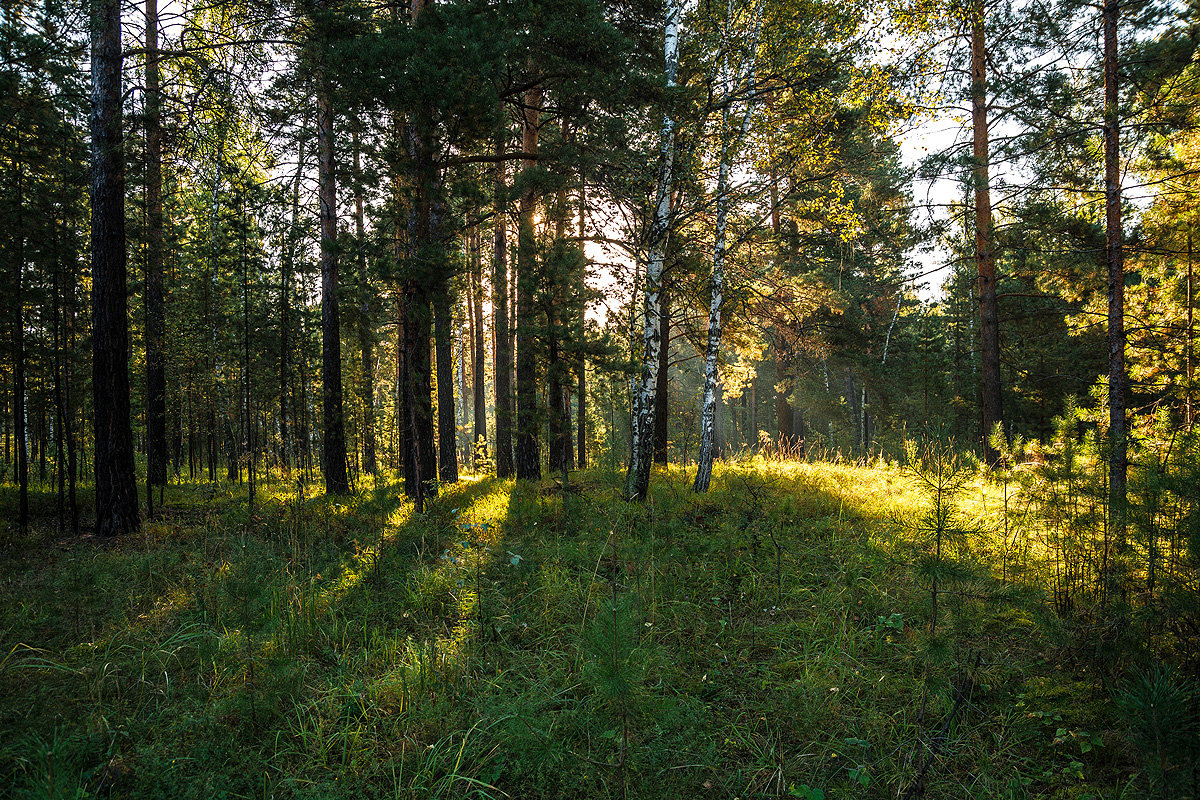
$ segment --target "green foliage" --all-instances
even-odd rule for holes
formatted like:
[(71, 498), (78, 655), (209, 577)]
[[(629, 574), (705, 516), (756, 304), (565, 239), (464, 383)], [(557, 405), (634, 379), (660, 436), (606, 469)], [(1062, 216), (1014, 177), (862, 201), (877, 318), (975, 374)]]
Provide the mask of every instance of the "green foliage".
[(915, 517), (900, 521), (911, 533), (913, 544), (917, 552), (913, 565), (918, 582), (930, 588), (930, 636), (937, 633), (939, 596), (955, 587), (961, 587), (972, 579), (973, 573), (962, 560), (968, 555), (967, 542), (971, 530), (961, 521), (957, 502), (973, 474), (953, 444), (930, 439), (921, 442), (909, 441), (905, 446), (909, 473), (918, 488), (927, 499), (927, 504)]
[[(901, 565), (930, 548), (929, 532), (890, 523), (929, 514), (930, 500), (909, 472), (758, 460), (718, 468), (710, 495), (695, 497), (684, 469), (662, 472), (644, 506), (624, 503), (619, 472), (573, 475), (571, 489), (484, 479), (446, 486), (425, 515), (412, 517), (393, 483), (339, 502), (269, 482), (253, 515), (237, 496), (172, 485), (165, 518), (114, 549), (79, 543), (62, 549), (38, 527), (10, 561), (23, 591), (0, 595), (6, 626), (0, 641), (0, 778), (30, 796), (44, 796), (48, 784), (116, 797), (220, 795), (522, 797), (841, 796), (866, 798), (903, 791), (915, 777), (913, 715), (926, 692), (926, 735), (951, 714), (956, 694), (938, 666), (924, 676), (919, 665), (928, 659), (929, 581)], [(960, 589), (1006, 601), (988, 617), (988, 603), (960, 604), (937, 630), (957, 651), (987, 654), (926, 783), (938, 797), (1039, 796), (1071, 786), (1115, 787), (1130, 776), (1112, 754), (1121, 735), (1114, 706), (1085, 681), (1063, 681), (1040, 595), (1010, 591), (977, 572), (969, 583), (953, 572), (950, 556), (982, 552), (983, 528), (952, 523), (965, 537), (934, 567), (943, 608)], [(953, 513), (969, 516), (971, 491), (964, 485)]]
[(1115, 695), (1115, 705), (1141, 760), (1144, 776), (1152, 797), (1180, 797), (1194, 787), (1195, 774), (1200, 765), (1200, 747), (1197, 743), (1200, 725), (1197, 709), (1197, 690), (1193, 681), (1178, 675), (1169, 668), (1160, 666), (1150, 670), (1136, 672)]

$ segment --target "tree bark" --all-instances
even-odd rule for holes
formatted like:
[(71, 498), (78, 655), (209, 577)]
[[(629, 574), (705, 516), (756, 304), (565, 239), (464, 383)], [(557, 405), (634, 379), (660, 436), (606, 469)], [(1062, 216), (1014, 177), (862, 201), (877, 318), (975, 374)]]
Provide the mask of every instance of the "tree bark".
[(374, 338), (371, 325), (370, 289), (367, 260), (367, 242), (365, 230), (365, 203), (363, 193), (363, 176), (361, 168), (361, 146), (359, 133), (356, 129), (352, 134), (353, 166), (356, 178), (354, 187), (355, 201), (356, 251), (358, 271), (359, 312), (357, 328), (362, 376), (359, 399), (363, 409), (362, 455), (364, 472), (374, 476), (377, 471), (375, 424)]
[[(473, 430), (471, 450), (473, 460), (482, 440), (485, 454), (487, 449), (485, 351), (483, 305), (484, 298), (482, 264), (479, 236), (476, 232), (477, 244), (475, 249), (471, 275), (473, 300), (471, 309), (473, 317), (472, 334)], [(481, 468), (481, 464), (475, 462), (474, 466), (477, 472)]]
[[(587, 469), (586, 421), (586, 358), (582, 348), (577, 365), (576, 401), (577, 405), (576, 418), (577, 439), (576, 446), (576, 456), (578, 469), (583, 470)], [(586, 182), (581, 180), (579, 200), (578, 234), (581, 242), (585, 241), (586, 231)], [(586, 339), (586, 304), (581, 304), (579, 312), (579, 329)]]
[(106, 537), (137, 531), (140, 526), (130, 414), (130, 389), (128, 369), (128, 329), (124, 208), (125, 181), (121, 124), (121, 77), (122, 61), (120, 5), (116, 0), (94, 0), (91, 32), (92, 102), (91, 114), (92, 164), (91, 228), (93, 340), (93, 399), (95, 444), (94, 467), (96, 498), (96, 535)]
[[(425, 497), (437, 495), (438, 463), (432, 404), (432, 365), (431, 342), (434, 311), (432, 293), (438, 292), (446, 271), (441, 233), (438, 166), (434, 160), (434, 141), (431, 119), (416, 114), (407, 125), (406, 141), (415, 196), (409, 219), (409, 252), (404, 301), (405, 354), (404, 363), (407, 374), (405, 385), (407, 446), (411, 449), (405, 461), (411, 466), (406, 475), (406, 491), (414, 500), (418, 510), (423, 510)], [(414, 2), (414, 21), (423, 5)], [(451, 419), (453, 403), (451, 394)]]
[[(573, 455), (568, 388), (570, 381), (570, 369), (564, 356), (569, 324), (566, 311), (569, 307), (569, 283), (575, 276), (575, 268), (567, 269), (568, 249), (566, 238), (569, 211), (566, 186), (562, 185), (557, 193), (553, 207), (554, 226), (554, 238), (549, 261), (542, 273), (543, 292), (545, 297), (546, 333), (548, 356), (547, 372), (548, 388), (549, 467), (551, 472), (561, 472), (565, 485), (568, 471), (573, 468)], [(565, 118), (562, 124), (562, 141), (571, 141), (573, 135)]]
[[(793, 409), (789, 400), (789, 394), (791, 386), (791, 376), (786, 374), (785, 360), (778, 340), (780, 337), (776, 336), (776, 342), (773, 348), (777, 382), (775, 388), (775, 405), (776, 415), (777, 445), (781, 453), (788, 452), (795, 442), (795, 433), (793, 423)], [(753, 435), (757, 438), (757, 430)]]
[(653, 440), (653, 458), (655, 464), (668, 465), (669, 433), (669, 369), (671, 310), (669, 293), (664, 284), (662, 292), (662, 304), (659, 319), (659, 331), (658, 366), (656, 383)]
[(24, 207), (22, 167), (19, 156), (14, 162), (16, 193), (16, 215), (14, 235), (16, 242), (13, 264), (13, 276), (14, 296), (12, 302), (13, 313), (11, 333), (13, 356), (13, 426), (15, 445), (15, 475), (18, 486), (18, 529), (22, 535), (27, 531), (29, 518), (28, 501), (28, 448), (26, 424), (26, 390), (24, 340), (24, 302), (23, 291), (24, 245)]
[(570, 438), (569, 419), (565, 403), (565, 386), (561, 377), (563, 366), (561, 358), (560, 327), (553, 301), (546, 308), (547, 328), (548, 371), (547, 405), (549, 442), (548, 465), (550, 472), (564, 472), (568, 469), (567, 460), (567, 444)]
[(432, 312), (430, 298), (421, 288), (412, 286), (411, 282), (405, 297), (405, 353), (404, 364), (407, 374), (405, 385), (407, 446), (410, 450), (405, 482), (408, 495), (418, 501), (418, 509), (423, 508), (424, 497), (437, 495), (437, 462), (432, 405), (431, 356)]
[(448, 281), (443, 278), (437, 285), (434, 305), (438, 407), (438, 425), (439, 447), (438, 470), (439, 480), (444, 484), (458, 482), (457, 437), (457, 423), (455, 415), (455, 408), (451, 330), (451, 293)]
[(718, 180), (717, 223), (716, 240), (711, 281), (711, 292), (707, 342), (705, 354), (705, 378), (702, 399), (701, 434), (697, 474), (692, 489), (698, 493), (707, 492), (710, 485), (714, 459), (716, 411), (718, 395), (717, 362), (721, 339), (721, 310), (724, 292), (724, 266), (727, 202), (724, 198), (728, 183), (728, 165), (723, 159)]
[(862, 420), (860, 415), (861, 409), (852, 370), (848, 365), (845, 369), (845, 386), (847, 408), (850, 418), (848, 422), (850, 428), (853, 433), (852, 452), (857, 450), (862, 437), (861, 424)]
[(346, 457), (338, 290), (339, 292), (334, 123), (331, 80), (323, 65), (317, 78), (317, 110), (319, 202), (320, 212), (320, 262), (322, 285), (321, 316), (322, 348), (323, 469), (326, 492), (332, 494), (345, 494), (349, 492)]
[(146, 78), (146, 205), (147, 227), (146, 281), (147, 482), (151, 486), (165, 486), (167, 479), (165, 356), (163, 345), (165, 329), (163, 246), (161, 89), (158, 43), (158, 17), (157, 0), (145, 0)]
[(726, 79), (724, 96), (729, 100), (722, 114), (720, 135), (721, 153), (716, 194), (716, 231), (712, 272), (710, 311), (705, 359), (705, 378), (697, 475), (692, 488), (697, 493), (708, 492), (713, 466), (714, 450), (720, 450), (715, 428), (719, 387), (717, 381), (717, 362), (722, 335), (721, 314), (725, 284), (724, 264), (726, 249), (726, 232), (729, 200), (730, 162), (735, 146), (744, 140), (749, 127), (752, 105), (748, 100), (739, 128), (734, 132), (729, 131), (733, 94), (747, 81), (752, 83), (761, 23), (762, 5), (757, 8), (751, 47), (738, 79), (732, 83)]
[[(507, 266), (507, 195), (504, 162), (497, 161), (493, 193), (495, 216), (493, 270), (493, 299), (495, 424), (496, 439), (495, 448), (497, 477), (509, 478), (514, 472), (512, 432), (512, 343), (509, 319), (509, 278)], [(502, 118), (497, 130), (495, 147), (497, 158), (502, 157), (505, 149), (506, 125)]]
[[(77, 502), (76, 485), (78, 474), (77, 452), (75, 436), (75, 416), (71, 390), (72, 380), (72, 370), (65, 365), (63, 380), (63, 404), (65, 412), (63, 423), (67, 452), (68, 500), (71, 517), (71, 529), (72, 535), (78, 536), (80, 532), (79, 507)], [(73, 276), (68, 272), (68, 286), (65, 294), (66, 306), (64, 310), (64, 318), (66, 345), (66, 354), (75, 353), (75, 300), (77, 284)]]
[(52, 316), (51, 320), (53, 353), (52, 366), (52, 383), (54, 403), (55, 452), (57, 493), (56, 511), (59, 537), (65, 535), (65, 444), (66, 414), (63, 389), (63, 355), (61, 329), (60, 268), (58, 228), (54, 222), (55, 238), (53, 244), (55, 254), (54, 269), (52, 277)]
[[(516, 366), (517, 389), (516, 478), (526, 480), (537, 480), (541, 478), (537, 396), (536, 309), (535, 296), (537, 286), (534, 217), (537, 205), (537, 194), (533, 185), (527, 185), (520, 199), (517, 265)], [(523, 153), (537, 153), (542, 95), (540, 86), (526, 91), (524, 102), (522, 136)], [(536, 166), (536, 160), (523, 160), (524, 169), (530, 170)]]
[(1109, 423), (1110, 452), (1109, 457), (1109, 520), (1111, 537), (1118, 546), (1123, 545), (1126, 533), (1127, 499), (1126, 478), (1128, 466), (1125, 411), (1126, 401), (1123, 244), (1120, 169), (1120, 141), (1118, 67), (1118, 44), (1119, 0), (1103, 0), (1104, 73), (1105, 207), (1106, 247), (1108, 274), (1108, 328), (1109, 372), (1108, 381), (1110, 418)]
[(249, 260), (246, 234), (249, 226), (249, 220), (246, 216), (243, 187), (239, 187), (239, 216), (243, 217), (240, 227), (240, 259), (242, 270), (243, 329), (243, 412), (242, 416), (244, 427), (242, 439), (242, 447), (245, 459), (248, 484), (248, 506), (253, 511), (256, 498), (256, 482), (255, 423), (252, 401), (252, 377), (250, 365), (250, 333)]
[(286, 245), (281, 256), (279, 383), (280, 395), (280, 459), (284, 471), (290, 471), (293, 461), (292, 437), (289, 427), (289, 412), (288, 397), (291, 387), (290, 365), (291, 355), (290, 347), (292, 290), (291, 280), (294, 270), (299, 220), (299, 192), (304, 162), (304, 139), (299, 137), (297, 144), (297, 169), (292, 188), (291, 221)]
[(989, 170), (990, 159), (987, 102), (986, 49), (983, 0), (975, 0), (971, 23), (971, 41), (973, 152), (973, 173), (975, 208), (975, 253), (977, 269), (980, 324), (981, 396), (981, 412), (983, 447), (987, 463), (994, 466), (998, 462), (999, 454), (989, 441), (996, 424), (1002, 424), (1002, 407), (995, 255), (993, 241)]
[[(675, 118), (669, 111), (663, 115), (659, 145), (660, 152), (654, 214), (650, 229), (645, 273), (643, 327), (642, 367), (640, 385), (634, 395), (633, 422), (631, 426), (631, 457), (626, 483), (626, 494), (630, 500), (643, 501), (648, 491), (658, 404), (659, 374), (661, 367), (660, 350), (667, 346), (662, 339), (663, 293), (662, 281), (666, 246), (670, 230), (670, 201), (673, 182)], [(665, 7), (664, 69), (667, 91), (674, 89), (677, 81), (679, 30), (683, 6), (676, 0), (670, 0)]]

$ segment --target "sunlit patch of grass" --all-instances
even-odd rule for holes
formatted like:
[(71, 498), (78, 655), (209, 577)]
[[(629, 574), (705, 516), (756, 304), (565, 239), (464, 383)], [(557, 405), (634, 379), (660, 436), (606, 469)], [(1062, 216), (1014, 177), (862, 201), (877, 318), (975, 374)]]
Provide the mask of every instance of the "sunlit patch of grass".
[[(99, 742), (74, 756), (78, 771), (114, 763), (113, 796), (182, 796), (202, 785), (244, 796), (428, 796), (599, 797), (784, 796), (803, 784), (840, 797), (904, 796), (933, 736), (945, 739), (926, 797), (1003, 796), (1010, 778), (1041, 758), (1068, 761), (1025, 736), (1015, 699), (1027, 677), (1049, 669), (1036, 660), (1043, 625), (1034, 605), (1013, 605), (1007, 617), (964, 603), (937, 659), (926, 633), (927, 599), (910, 566), (915, 544), (898, 522), (919, 512), (926, 500), (899, 467), (752, 460), (718, 465), (709, 495), (691, 493), (692, 467), (656, 468), (646, 504), (627, 504), (618, 472), (571, 473), (570, 488), (471, 477), (443, 489), (425, 514), (415, 515), (396, 484), (380, 484), (345, 499), (325, 499), (317, 487), (279, 481), (262, 486), (254, 514), (232, 490), (174, 486), (163, 520), (113, 549), (65, 550), (21, 563), (19, 589), (0, 596), (7, 627), (0, 634), (1, 733), (24, 726), (41, 732), (42, 744), (0, 745), (0, 776), (31, 787), (44, 777), (46, 742)], [(938, 732), (954, 705), (953, 681), (970, 651), (987, 652), (969, 707), (943, 735)], [(990, 484), (985, 501), (966, 496), (964, 510), (994, 522), (997, 504)], [(979, 732), (1001, 719), (996, 741)], [(1051, 699), (1030, 695), (1039, 712)]]

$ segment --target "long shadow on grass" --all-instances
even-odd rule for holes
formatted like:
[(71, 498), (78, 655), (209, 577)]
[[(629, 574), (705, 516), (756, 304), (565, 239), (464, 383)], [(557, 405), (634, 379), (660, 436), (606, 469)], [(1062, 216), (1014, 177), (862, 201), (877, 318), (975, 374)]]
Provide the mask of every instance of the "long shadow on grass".
[[(510, 496), (508, 548), (521, 557), (527, 573), (505, 585), (506, 621), (527, 620), (531, 630), (500, 641), (494, 678), (472, 698), (480, 713), (508, 720), (496, 755), (494, 785), (529, 796), (696, 796), (776, 796), (803, 784), (848, 797), (883, 784), (890, 791), (907, 787), (904, 761), (918, 747), (913, 725), (922, 688), (920, 627), (928, 620), (925, 599), (910, 567), (911, 551), (891, 523), (913, 499), (905, 476), (830, 465), (724, 465), (707, 496), (692, 495), (685, 470), (655, 473), (650, 500), (636, 507), (619, 499), (619, 481), (599, 480), (580, 495), (558, 489), (515, 487)], [(926, 717), (940, 723), (945, 709), (933, 699)], [(991, 776), (1010, 777), (1001, 758)], [(991, 646), (989, 641), (969, 640), (961, 648)]]
[[(254, 796), (269, 794), (428, 796), (464, 794), (487, 783), (526, 797), (615, 796), (619, 784), (638, 797), (754, 796), (794, 782), (849, 794), (863, 741), (882, 754), (912, 741), (903, 724), (917, 689), (905, 627), (921, 618), (923, 603), (885, 524), (906, 488), (860, 471), (796, 466), (723, 467), (709, 495), (693, 496), (685, 472), (656, 473), (649, 502), (633, 507), (619, 498), (619, 477), (587, 473), (581, 491), (485, 479), (446, 486), (426, 514), (415, 516), (390, 484), (346, 501), (283, 496), (262, 504), (255, 521), (234, 507), (209, 518), (163, 528), (144, 544), (106, 550), (7, 584), (5, 645), (23, 641), (46, 651), (20, 651), (0, 669), (0, 736), (33, 730), (39, 738), (0, 751), (0, 780), (31, 787), (68, 762), (96, 788), (101, 774), (117, 794), (187, 796), (213, 789)], [(75, 629), (72, 604), (90, 591), (112, 608), (97, 631)], [(624, 751), (628, 770), (618, 777), (613, 766)], [(618, 643), (612, 659), (597, 644)], [(889, 764), (870, 763), (873, 776)]]
[[(149, 774), (111, 777), (98, 765), (142, 747), (133, 731), (183, 747), (198, 735), (214, 753), (205, 769), (229, 763), (233, 783), (262, 769), (242, 769), (260, 744), (263, 733), (295, 721), (294, 713), (331, 684), (332, 676), (359, 648), (368, 649), (371, 631), (388, 626), (387, 611), (396, 606), (373, 589), (383, 580), (399, 581), (439, 548), (454, 528), (435, 514), (409, 521), (397, 486), (382, 486), (353, 498), (262, 497), (254, 515), (235, 505), (185, 521), (169, 506), (166, 521), (148, 525), (144, 534), (101, 547), (96, 543), (40, 544), (45, 552), (13, 565), (5, 576), (3, 650), (0, 654), (0, 738), (11, 743), (0, 752), (0, 777), (35, 794), (39, 780), (54, 780), (54, 772), (89, 774), (93, 789), (105, 781), (163, 788)], [(436, 508), (447, 511), (453, 501), (466, 506), (487, 489), (487, 483), (465, 483), (448, 489)], [(163, 770), (185, 782), (196, 766), (190, 759)], [(184, 719), (191, 719), (191, 733), (171, 732)]]

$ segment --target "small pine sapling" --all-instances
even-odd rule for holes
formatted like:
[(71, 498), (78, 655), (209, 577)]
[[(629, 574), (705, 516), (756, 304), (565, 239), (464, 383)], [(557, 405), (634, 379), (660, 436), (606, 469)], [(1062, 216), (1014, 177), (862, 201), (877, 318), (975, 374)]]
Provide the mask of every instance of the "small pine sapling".
[(915, 567), (918, 580), (930, 588), (930, 636), (936, 635), (939, 611), (939, 596), (946, 591), (947, 585), (961, 582), (968, 577), (956, 559), (964, 545), (968, 530), (960, 518), (955, 504), (972, 474), (951, 444), (929, 441), (918, 443), (911, 441), (905, 443), (909, 472), (917, 486), (928, 499), (928, 503), (915, 519), (903, 521), (902, 525), (911, 532), (918, 551)]

